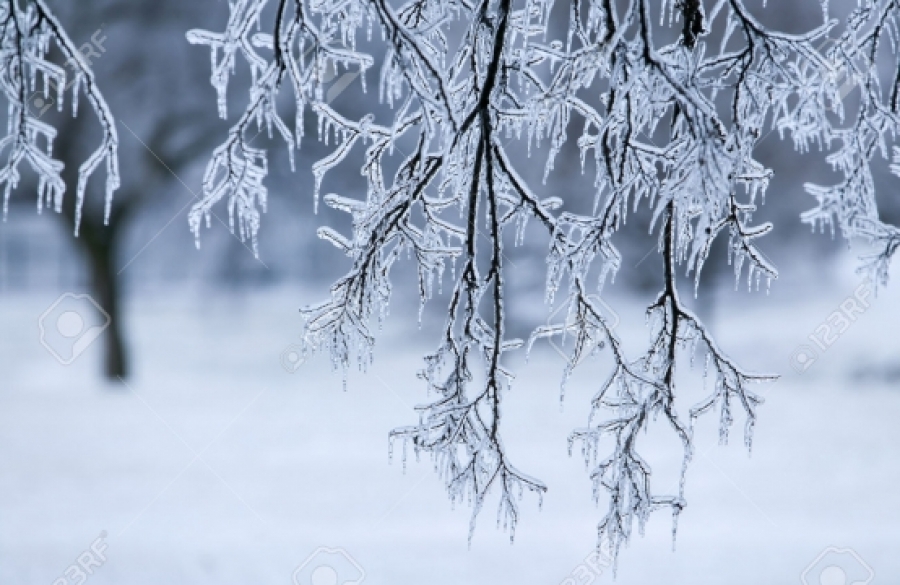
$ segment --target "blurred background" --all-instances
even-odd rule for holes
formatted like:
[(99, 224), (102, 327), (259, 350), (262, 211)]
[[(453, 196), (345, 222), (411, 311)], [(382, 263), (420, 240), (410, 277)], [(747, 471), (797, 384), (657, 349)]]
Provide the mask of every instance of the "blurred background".
[[(216, 116), (207, 49), (188, 45), (183, 34), (190, 28), (224, 29), (227, 3), (168, 0), (85, 0), (75, 3), (51, 2), (75, 42), (95, 44), (94, 70), (119, 124), (123, 186), (116, 194), (111, 224), (103, 227), (101, 182), (92, 183), (79, 239), (74, 238), (71, 192), (64, 213), (35, 213), (34, 185), (22, 181), (0, 233), (0, 583), (80, 583), (79, 570), (93, 583), (336, 583), (365, 581), (373, 583), (612, 583), (612, 570), (589, 559), (604, 508), (595, 506), (581, 457), (567, 455), (566, 436), (586, 421), (590, 397), (610, 366), (605, 354), (584, 364), (558, 399), (564, 359), (553, 344), (539, 342), (527, 363), (521, 354), (510, 362), (519, 376), (504, 405), (505, 440), (516, 465), (549, 485), (543, 508), (525, 496), (514, 546), (494, 525), (493, 507), (485, 507), (470, 548), (466, 540), (469, 508), (451, 509), (429, 460), (403, 462), (399, 447), (389, 465), (387, 432), (417, 419), (413, 407), (427, 398), (415, 374), (446, 314), (441, 297), (427, 306), (420, 326), (411, 309), (418, 301), (410, 264), (398, 268), (391, 316), (376, 345), (376, 364), (366, 373), (350, 372), (346, 387), (325, 356), (299, 356), (300, 306), (326, 298), (331, 282), (349, 268), (345, 257), (314, 235), (317, 225), (347, 226), (323, 205), (313, 214), (311, 163), (328, 151), (316, 142), (314, 117), (293, 174), (283, 146), (261, 134), (256, 145), (270, 147), (270, 204), (260, 233), (259, 257), (230, 232), (224, 206), (196, 247), (186, 222), (211, 150), (223, 140), (230, 125)], [(875, 292), (855, 271), (860, 250), (800, 223), (799, 214), (813, 205), (802, 183), (835, 179), (819, 155), (798, 155), (775, 132), (763, 139), (757, 158), (776, 172), (757, 220), (776, 223), (761, 247), (782, 273), (769, 293), (736, 286), (722, 243), (707, 265), (695, 307), (732, 357), (749, 369), (783, 374), (781, 381), (758, 389), (765, 398), (750, 458), (742, 446), (739, 419), (730, 446), (719, 446), (712, 421), (701, 422), (674, 553), (671, 518), (658, 514), (621, 558), (616, 582), (791, 583), (824, 584), (894, 582), (900, 574), (900, 504), (893, 495), (900, 484), (900, 359), (898, 286)], [(639, 211), (618, 238), (624, 266), (606, 295), (627, 347), (635, 354), (647, 340), (643, 311), (661, 284), (655, 237), (647, 236), (648, 215)], [(536, 325), (565, 317), (543, 302), (545, 237), (535, 228), (521, 248), (508, 248), (515, 285), (511, 300), (512, 334), (525, 337)], [(67, 163), (67, 184), (99, 131), (90, 115), (74, 119), (52, 107), (43, 114), (61, 129), (54, 152)], [(784, 30), (801, 31), (817, 25), (817, 0), (770, 3), (760, 18)], [(679, 461), (669, 442), (650, 434), (645, 448), (660, 488), (676, 482)], [(370, 107), (376, 78), (370, 71), (367, 97), (356, 80), (335, 74), (336, 104), (348, 115)], [(851, 298), (862, 307), (843, 333), (824, 349), (810, 339)], [(561, 154), (547, 189), (586, 186), (574, 147)], [(885, 165), (877, 173), (884, 219), (900, 221), (896, 184)], [(245, 106), (246, 71), (239, 69), (230, 98), (231, 120)], [(323, 194), (356, 184), (345, 172), (324, 187)], [(544, 160), (529, 175), (539, 185)], [(840, 15), (855, 2), (831, 6)]]

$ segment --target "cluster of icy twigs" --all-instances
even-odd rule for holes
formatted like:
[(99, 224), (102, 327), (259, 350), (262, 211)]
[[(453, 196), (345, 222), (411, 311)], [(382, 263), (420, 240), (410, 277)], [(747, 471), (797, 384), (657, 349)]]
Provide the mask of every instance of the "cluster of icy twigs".
[[(229, 0), (230, 16), (224, 32), (189, 31), (188, 41), (209, 46), (219, 115), (228, 118), (228, 85), (241, 59), (250, 67), (249, 100), (207, 166), (202, 197), (189, 218), (196, 235), (218, 201), (227, 201), (232, 228), (255, 243), (267, 197), (268, 152), (251, 142), (261, 128), (282, 138), (292, 156), (301, 143), (308, 111), (318, 119), (318, 139), (334, 148), (313, 166), (316, 203), (330, 171), (358, 164), (366, 185), (365, 194), (326, 194), (324, 202), (352, 217), (352, 234), (323, 226), (318, 234), (348, 255), (352, 267), (322, 304), (304, 309), (308, 348), (328, 351), (337, 369), (370, 363), (374, 341), (371, 322), (383, 319), (391, 294), (391, 267), (405, 254), (416, 262), (422, 303), (434, 298), (434, 285), (447, 290), (447, 323), (420, 376), (436, 399), (420, 407), (418, 423), (392, 431), (391, 440), (432, 455), (452, 501), (470, 501), (473, 525), (489, 494), (499, 494), (498, 521), (514, 532), (523, 491), (543, 494), (545, 485), (514, 467), (501, 438), (501, 404), (513, 377), (503, 356), (526, 342), (505, 336), (508, 265), (503, 247), (521, 243), (529, 220), (544, 227), (548, 244), (547, 303), (563, 298), (565, 323), (537, 328), (529, 341), (560, 335), (574, 341), (564, 381), (583, 357), (608, 347), (613, 370), (593, 399), (588, 426), (573, 433), (589, 466), (597, 500), (605, 493), (609, 504), (598, 531), (615, 555), (656, 508), (670, 509), (676, 521), (685, 504), (684, 477), (693, 447), (693, 420), (706, 413), (718, 412), (720, 440), (726, 441), (737, 409), (743, 412), (748, 449), (760, 399), (749, 386), (774, 377), (746, 372), (724, 354), (702, 322), (680, 300), (676, 276), (678, 268), (699, 277), (714, 240), (726, 235), (735, 275), (755, 287), (778, 276), (756, 244), (773, 226), (751, 221), (772, 174), (753, 157), (756, 144), (773, 129), (790, 136), (800, 152), (817, 145), (842, 179), (834, 185), (808, 185), (818, 204), (803, 216), (812, 226), (837, 228), (846, 238), (863, 238), (876, 248), (863, 266), (884, 282), (900, 233), (878, 218), (870, 161), (887, 154), (900, 123), (900, 73), (888, 81), (878, 76), (882, 45), (891, 43), (889, 71), (900, 71), (896, 60), (900, 1), (862, 0), (844, 24), (832, 21), (823, 0), (821, 25), (801, 35), (768, 29), (742, 0), (396, 0)], [(108, 198), (118, 184), (115, 126), (88, 67), (42, 0), (1, 0), (0, 83), (9, 103), (8, 134), (0, 143), (7, 160), (0, 173), (6, 199), (19, 180), (18, 166), (26, 160), (40, 177), (39, 201), (59, 207), (65, 187), (51, 149), (56, 130), (29, 110), (27, 99), (38, 85), (61, 105), (65, 86), (72, 87), (73, 108), (83, 90), (105, 131), (101, 146), (82, 164), (76, 196), (80, 205), (89, 175), (105, 160)], [(630, 211), (643, 205), (653, 211), (649, 230), (662, 258), (662, 291), (648, 309), (650, 344), (638, 358), (628, 357), (595, 298), (621, 265), (614, 239)], [(671, 426), (683, 449), (682, 481), (676, 494), (660, 494), (651, 489), (651, 469), (638, 452), (639, 436), (657, 419)], [(377, 67), (379, 107), (361, 118), (349, 114), (327, 89), (336, 71), (359, 71), (363, 95), (368, 71)], [(682, 416), (677, 408), (676, 365), (705, 355), (703, 376), (711, 380), (712, 393)], [(583, 172), (594, 174), (590, 193), (547, 187), (558, 154), (574, 146), (580, 153)], [(544, 184), (535, 184), (519, 171), (518, 143), (545, 159)], [(70, 61), (76, 83), (66, 86), (65, 71), (46, 58), (53, 42)], [(900, 151), (894, 149), (895, 172), (900, 175)]]

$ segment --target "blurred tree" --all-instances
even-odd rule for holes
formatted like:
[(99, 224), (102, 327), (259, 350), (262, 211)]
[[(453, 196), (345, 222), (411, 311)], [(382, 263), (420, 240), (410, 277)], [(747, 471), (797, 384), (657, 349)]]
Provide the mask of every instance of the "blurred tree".
[[(78, 237), (71, 241), (82, 251), (90, 276), (91, 294), (112, 319), (103, 339), (105, 346), (103, 373), (111, 379), (128, 376), (129, 364), (121, 302), (121, 274), (129, 260), (121, 257), (126, 234), (137, 218), (152, 206), (170, 209), (173, 214), (185, 206), (184, 196), (172, 197), (177, 192), (190, 193), (179, 178), (219, 140), (212, 120), (204, 116), (205, 70), (207, 61), (196, 54), (186, 54), (184, 44), (175, 42), (192, 23), (209, 16), (209, 8), (174, 0), (83, 0), (76, 4), (56, 3), (60, 31), (64, 24), (70, 43), (83, 57), (86, 72), (75, 72), (85, 80), (90, 79), (89, 92), (98, 84), (104, 87), (103, 115), (115, 110), (118, 122), (100, 133), (96, 119), (83, 114), (73, 118), (44, 105), (55, 105), (56, 93), (26, 92), (24, 106), (18, 109), (35, 128), (55, 127), (54, 163), (44, 165), (55, 173), (49, 179), (38, 173), (41, 184), (60, 191), (51, 193), (55, 209), (60, 212), (67, 231), (75, 224)], [(95, 196), (100, 184), (96, 181), (87, 182), (81, 167), (85, 154), (100, 139), (115, 144), (122, 167), (127, 169), (120, 182), (117, 174), (108, 174), (107, 191), (118, 186), (114, 199)], [(21, 6), (24, 14), (36, 8), (50, 10), (44, 2), (4, 2), (1, 6)], [(70, 78), (50, 78), (49, 87), (79, 90)], [(63, 186), (77, 186), (83, 196), (61, 198)], [(46, 70), (55, 72), (53, 60), (65, 61), (66, 51), (61, 55), (49, 52)], [(15, 186), (10, 173), (0, 173), (0, 185)], [(14, 37), (4, 32), (3, 44), (11, 43)], [(15, 71), (16, 63), (7, 61), (6, 71)], [(7, 19), (7, 31), (16, 21)], [(32, 181), (24, 191), (36, 187)], [(6, 87), (7, 98), (13, 89)]]
[[(215, 143), (216, 132), (209, 120), (203, 116), (203, 60), (186, 55), (183, 47), (171, 41), (190, 23), (209, 14), (208, 9), (178, 0), (132, 0), (126, 3), (109, 0), (85, 0), (74, 6), (59, 7), (61, 14), (67, 14), (71, 32), (74, 38), (103, 40), (93, 65), (97, 77), (105, 82), (107, 98), (118, 117), (121, 137), (120, 156), (126, 169), (120, 189), (112, 203), (108, 223), (104, 225), (102, 213), (84, 213), (79, 237), (75, 242), (84, 253), (95, 299), (110, 314), (111, 322), (105, 337), (104, 374), (110, 378), (126, 377), (130, 371), (121, 306), (121, 273), (130, 259), (121, 258), (126, 233), (138, 215), (152, 204), (176, 210), (183, 206), (183, 196), (173, 196), (178, 191), (189, 194), (180, 177)], [(59, 157), (67, 162), (76, 160), (90, 132), (82, 118), (68, 120), (60, 136)], [(76, 211), (72, 205), (64, 205), (64, 217), (71, 222)], [(67, 181), (72, 179), (73, 165), (67, 164), (63, 174)]]
[[(179, 177), (185, 170), (211, 147), (213, 132), (203, 132), (202, 117), (185, 114), (179, 115), (164, 115), (148, 138), (124, 140), (123, 154), (129, 158), (128, 172), (119, 191), (113, 201), (108, 221), (104, 223), (102, 215), (88, 212), (82, 216), (79, 237), (72, 242), (81, 249), (88, 268), (93, 297), (108, 314), (111, 320), (102, 341), (105, 345), (103, 372), (106, 377), (114, 379), (127, 377), (130, 371), (121, 300), (121, 274), (128, 260), (121, 257), (126, 233), (141, 212), (152, 205), (178, 210), (179, 200), (171, 201), (172, 191), (180, 188)], [(61, 161), (73, 160), (80, 153), (79, 137), (83, 136), (83, 121), (77, 119), (71, 121), (60, 138), (58, 151)], [(74, 221), (76, 210), (73, 202), (67, 199), (62, 208), (67, 227)], [(175, 142), (175, 135), (183, 133), (185, 128), (198, 130), (190, 139), (181, 144)], [(67, 164), (63, 174), (65, 180), (71, 180), (74, 166)], [(162, 200), (168, 194), (170, 205), (164, 205)], [(110, 99), (116, 99), (114, 90)]]

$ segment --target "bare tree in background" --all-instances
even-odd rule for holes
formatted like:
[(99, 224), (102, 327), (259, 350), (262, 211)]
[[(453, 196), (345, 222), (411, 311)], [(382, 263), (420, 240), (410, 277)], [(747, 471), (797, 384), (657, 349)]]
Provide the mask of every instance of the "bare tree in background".
[[(190, 61), (182, 58), (178, 68), (171, 67), (171, 62), (182, 51), (171, 43), (172, 36), (183, 30), (185, 23), (204, 11), (202, 7), (173, 0), (136, 0), (126, 3), (107, 0), (85, 0), (74, 9), (66, 9), (73, 21), (72, 34), (84, 39), (93, 38), (103, 39), (103, 51), (94, 64), (95, 73), (111, 80), (105, 96), (116, 109), (123, 137), (120, 155), (128, 170), (109, 212), (108, 222), (101, 222), (99, 213), (86, 213), (82, 219), (79, 238), (75, 242), (84, 253), (90, 274), (92, 294), (112, 319), (103, 339), (105, 350), (102, 373), (110, 379), (126, 378), (131, 371), (122, 301), (122, 271), (131, 259), (122, 257), (127, 235), (137, 219), (154, 205), (179, 209), (188, 201), (171, 201), (171, 191), (176, 190), (189, 200), (191, 196), (178, 178), (214, 145), (217, 139), (211, 124), (202, 114), (204, 103), (198, 94), (203, 82), (196, 74), (199, 63), (192, 69)], [(85, 119), (71, 119), (61, 131), (58, 151), (61, 159), (71, 161), (83, 150), (88, 127)], [(169, 100), (171, 86), (181, 87), (182, 91), (179, 100)], [(71, 205), (63, 205), (63, 215), (71, 219), (76, 209)], [(70, 164), (62, 174), (67, 181), (73, 180)], [(142, 43), (130, 42), (139, 35)]]
[[(673, 535), (685, 503), (685, 475), (693, 450), (693, 422), (706, 413), (717, 413), (720, 442), (726, 442), (738, 410), (744, 414), (744, 441), (749, 449), (760, 400), (750, 386), (775, 377), (745, 371), (724, 353), (702, 322), (682, 302), (675, 275), (681, 268), (698, 279), (714, 240), (725, 236), (736, 277), (757, 288), (778, 275), (755, 242), (773, 228), (751, 219), (765, 192), (772, 173), (753, 158), (755, 145), (773, 129), (789, 132), (799, 150), (843, 140), (844, 147), (831, 159), (849, 178), (839, 188), (814, 190), (822, 203), (809, 220), (835, 218), (841, 227), (885, 244), (884, 264), (896, 248), (896, 231), (878, 222), (862, 169), (896, 126), (898, 82), (888, 104), (881, 100), (876, 75), (868, 69), (882, 35), (896, 35), (896, 2), (862, 2), (838, 45), (822, 51), (822, 42), (835, 26), (822, 2), (822, 25), (802, 35), (784, 34), (766, 27), (743, 0), (577, 0), (568, 4), (544, 0), (233, 0), (225, 32), (190, 31), (189, 41), (212, 48), (212, 82), (224, 118), (229, 79), (240, 56), (253, 75), (248, 105), (206, 168), (203, 199), (190, 216), (195, 234), (218, 201), (226, 199), (234, 230), (255, 243), (266, 198), (267, 152), (248, 145), (247, 137), (262, 127), (281, 136), (291, 151), (300, 145), (307, 110), (318, 118), (320, 140), (334, 143), (334, 152), (314, 165), (315, 199), (328, 172), (350, 164), (352, 149), (364, 149), (365, 196), (326, 194), (325, 203), (352, 216), (352, 235), (323, 226), (318, 234), (348, 254), (353, 268), (332, 287), (329, 301), (303, 310), (309, 350), (328, 350), (335, 368), (364, 367), (373, 359), (372, 321), (383, 319), (391, 294), (390, 268), (405, 253), (416, 260), (422, 304), (433, 297), (435, 284), (449, 288), (447, 324), (420, 376), (437, 399), (419, 409), (418, 423), (392, 431), (391, 439), (432, 455), (451, 499), (472, 504), (471, 530), (490, 492), (499, 498), (498, 522), (514, 531), (524, 490), (541, 496), (546, 487), (514, 465), (501, 437), (502, 402), (514, 375), (504, 364), (504, 355), (526, 344), (505, 335), (508, 270), (503, 247), (520, 242), (528, 220), (544, 226), (548, 243), (546, 290), (548, 305), (561, 296), (573, 321), (535, 330), (529, 343), (549, 336), (569, 336), (576, 340), (563, 379), (585, 355), (605, 348), (614, 358), (613, 372), (594, 397), (588, 425), (572, 434), (590, 466), (595, 498), (609, 503), (598, 530), (616, 555), (655, 510), (668, 509), (673, 514)], [(615, 238), (631, 207), (652, 209), (650, 230), (662, 259), (662, 290), (647, 310), (651, 341), (641, 356), (627, 357), (595, 296), (621, 266)], [(553, 190), (525, 181), (511, 144), (526, 144), (531, 156), (545, 156), (545, 181), (562, 146), (572, 140), (580, 148), (583, 171), (594, 175), (592, 192)], [(377, 94), (392, 114), (351, 119), (327, 102), (325, 78), (332, 69), (372, 70), (379, 63)], [(675, 493), (658, 493), (639, 449), (639, 435), (656, 420), (670, 427), (683, 452), (681, 483)], [(867, 97), (856, 128), (840, 131), (841, 79), (851, 70), (865, 73)], [(675, 374), (698, 354), (713, 392), (697, 405), (681, 406)], [(567, 21), (563, 33), (555, 39), (550, 14)], [(281, 92), (293, 94), (293, 110), (278, 107)], [(570, 211), (587, 198), (594, 200), (590, 213)], [(376, 30), (382, 42), (368, 38)]]
[[(55, 18), (44, 2), (3, 2), (0, 14), (6, 14), (3, 41), (4, 50), (15, 51), (21, 42), (24, 57), (21, 71), (17, 52), (5, 52), (3, 85), (10, 103), (10, 128), (5, 145), (12, 146), (8, 157), (5, 205), (9, 203), (10, 191), (19, 180), (17, 169), (23, 159), (38, 173), (40, 192), (37, 209), (49, 204), (69, 226), (75, 224), (78, 237), (71, 242), (82, 251), (90, 278), (91, 295), (111, 318), (103, 337), (103, 374), (112, 380), (127, 377), (131, 371), (122, 302), (123, 247), (136, 218), (156, 204), (162, 203), (173, 186), (190, 197), (177, 178), (216, 144), (215, 129), (203, 114), (205, 104), (199, 90), (205, 82), (191, 70), (190, 62), (182, 58), (180, 67), (171, 68), (171, 61), (183, 51), (171, 42), (172, 34), (181, 34), (187, 21), (207, 12), (201, 7), (173, 0), (119, 2), (112, 0), (84, 0), (76, 6), (60, 6)], [(121, 179), (107, 172), (107, 188), (114, 179), (117, 190), (114, 200), (92, 197), (95, 185), (86, 181), (95, 157), (82, 165), (83, 156), (96, 138), (96, 120), (86, 115), (67, 117), (55, 114), (70, 90), (75, 99), (82, 90), (103, 106), (97, 112), (103, 134), (102, 148), (114, 147), (113, 171), (120, 160), (128, 171)], [(124, 140), (119, 145), (116, 126), (108, 111), (115, 108)], [(112, 80), (105, 85), (104, 98), (97, 93), (95, 77)], [(78, 197), (61, 197), (67, 186), (78, 185)], [(169, 101), (173, 84), (183, 89), (179, 100)], [(60, 49), (59, 54), (46, 43), (54, 38)], [(30, 39), (15, 37), (21, 30), (35, 36)], [(130, 42), (138, 34), (142, 43)], [(25, 174), (23, 184), (28, 185), (30, 176)], [(67, 22), (65, 33), (60, 22)]]
[[(120, 187), (118, 155), (119, 141), (115, 122), (105, 99), (98, 89), (90, 61), (95, 48), (87, 44), (87, 50), (75, 44), (43, 0), (4, 0), (0, 5), (0, 80), (7, 103), (7, 133), (0, 143), (0, 155), (7, 158), (0, 172), (0, 184), (3, 188), (3, 215), (6, 220), (11, 193), (21, 181), (20, 168), (25, 161), (37, 177), (37, 210), (50, 207), (58, 213), (64, 212), (73, 224), (76, 237), (82, 232), (82, 240), (90, 250), (95, 250), (105, 236), (103, 227), (118, 216), (113, 210), (113, 192)], [(65, 146), (75, 137), (72, 128), (63, 128), (61, 141), (57, 138), (58, 129), (41, 116), (54, 105), (61, 111), (67, 99), (71, 100), (72, 116), (78, 118), (79, 99), (87, 98), (102, 130), (101, 144), (74, 171), (66, 166), (62, 159), (79, 160)], [(95, 270), (94, 289), (100, 292), (98, 300), (115, 319), (110, 322), (108, 370), (123, 374), (124, 363), (113, 280), (102, 281)], [(84, 220), (82, 212), (90, 178), (104, 162), (106, 174), (104, 208), (101, 217)], [(60, 52), (64, 60), (63, 67), (50, 58), (53, 47)], [(63, 198), (67, 185), (76, 184), (75, 198)], [(54, 153), (54, 148), (63, 151), (63, 156)]]

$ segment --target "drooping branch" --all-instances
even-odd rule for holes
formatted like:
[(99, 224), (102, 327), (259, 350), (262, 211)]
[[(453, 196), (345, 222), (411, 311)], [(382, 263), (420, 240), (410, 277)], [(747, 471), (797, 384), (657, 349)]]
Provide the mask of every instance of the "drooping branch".
[[(10, 196), (21, 179), (20, 166), (25, 161), (38, 176), (37, 208), (51, 207), (57, 212), (61, 211), (66, 186), (61, 176), (63, 163), (53, 157), (53, 143), (58, 131), (52, 124), (40, 118), (54, 105), (61, 112), (67, 95), (71, 96), (73, 117), (78, 115), (78, 103), (81, 93), (87, 99), (102, 129), (101, 144), (79, 167), (76, 197), (74, 228), (77, 237), (88, 181), (101, 164), (105, 165), (106, 181), (104, 218), (108, 223), (113, 194), (120, 184), (118, 161), (118, 137), (114, 119), (106, 102), (99, 90), (89, 60), (69, 37), (44, 0), (3, 0), (0, 4), (0, 87), (8, 103), (7, 133), (0, 141), (0, 155), (5, 153), (6, 161), (0, 169), (0, 185), (3, 189), (3, 216), (7, 215)], [(65, 68), (53, 62), (48, 55), (52, 46), (56, 47), (65, 59)], [(36, 91), (39, 82), (43, 88)]]
[[(808, 183), (805, 188), (817, 201), (817, 206), (802, 215), (803, 221), (815, 228), (838, 231), (849, 240), (859, 239), (871, 245), (873, 250), (864, 256), (861, 268), (875, 283), (887, 284), (889, 266), (897, 249), (898, 228), (884, 222), (879, 216), (872, 165), (875, 158), (891, 156), (890, 148), (900, 129), (900, 73), (895, 73), (890, 82), (890, 90), (885, 92), (878, 72), (886, 67), (892, 72), (900, 72), (900, 57), (896, 50), (891, 51), (888, 64), (881, 63), (883, 52), (878, 49), (886, 42), (896, 45), (900, 28), (900, 2), (893, 0), (877, 0), (863, 3), (852, 13), (840, 38), (830, 44), (826, 53), (832, 85), (839, 98), (832, 116), (815, 120), (817, 127), (829, 146), (835, 142), (839, 145), (827, 156), (827, 161), (843, 178), (837, 184), (826, 186)], [(845, 109), (842, 98), (858, 89), (859, 103), (850, 124), (845, 125)], [(785, 126), (794, 131), (798, 124), (792, 120), (787, 120)], [(900, 177), (900, 166), (891, 165), (892, 172)], [(900, 160), (894, 145), (894, 162)]]
[[(503, 251), (508, 242), (520, 243), (532, 218), (545, 228), (548, 241), (546, 299), (564, 303), (567, 321), (536, 328), (527, 347), (545, 337), (572, 337), (575, 342), (564, 370), (563, 385), (583, 358), (607, 348), (613, 359), (612, 374), (593, 398), (587, 427), (574, 431), (570, 444), (580, 441), (598, 500), (605, 495), (609, 503), (598, 530), (616, 554), (655, 509), (670, 509), (676, 522), (686, 503), (685, 478), (694, 443), (693, 420), (715, 409), (719, 414), (719, 440), (725, 441), (737, 410), (743, 410), (748, 448), (760, 400), (748, 387), (774, 378), (744, 371), (722, 351), (707, 328), (680, 300), (676, 277), (679, 266), (698, 280), (714, 241), (727, 232), (736, 279), (746, 274), (749, 287), (778, 276), (757, 243), (773, 226), (752, 222), (772, 175), (754, 156), (756, 146), (772, 127), (789, 132), (800, 151), (817, 142), (826, 146), (835, 136), (817, 126), (841, 106), (829, 59), (816, 46), (835, 25), (829, 21), (803, 35), (784, 34), (764, 27), (740, 0), (674, 0), (657, 7), (647, 1), (580, 0), (563, 5), (552, 0), (324, 0), (279, 0), (273, 35), (249, 35), (267, 0), (234, 0), (226, 34), (192, 32), (192, 40), (213, 47), (214, 84), (222, 97), (235, 56), (243, 54), (254, 72), (249, 105), (208, 167), (204, 201), (194, 210), (193, 227), (220, 199), (228, 198), (243, 235), (255, 238), (259, 223), (257, 205), (265, 202), (265, 153), (244, 143), (252, 120), (277, 129), (292, 148), (299, 141), (301, 125), (286, 126), (274, 105), (283, 79), (291, 79), (298, 117), (307, 107), (319, 118), (320, 140), (333, 142), (333, 152), (313, 165), (315, 198), (334, 170), (348, 166), (355, 149), (363, 149), (366, 193), (325, 195), (325, 203), (352, 216), (352, 234), (322, 227), (318, 234), (350, 257), (351, 270), (332, 287), (330, 300), (305, 310), (307, 349), (328, 351), (336, 368), (365, 367), (372, 359), (375, 341), (370, 321), (383, 319), (392, 293), (390, 270), (405, 251), (416, 264), (421, 302), (436, 301), (432, 284), (449, 281), (446, 324), (420, 375), (435, 400), (418, 407), (419, 422), (391, 432), (392, 442), (432, 456), (452, 502), (468, 500), (473, 507), (469, 533), (489, 496), (499, 496), (499, 521), (513, 530), (519, 518), (518, 491), (545, 492), (544, 484), (515, 469), (502, 439), (502, 407), (514, 375), (504, 364), (505, 354), (524, 344), (505, 337), (508, 290), (515, 288)], [(600, 301), (605, 286), (622, 266), (615, 240), (630, 211), (641, 205), (653, 210), (650, 232), (659, 236), (663, 290), (649, 308), (650, 342), (638, 359), (628, 358)], [(344, 63), (362, 70), (380, 64), (379, 98), (389, 109), (354, 119), (323, 99), (322, 65)], [(639, 434), (660, 419), (672, 429), (683, 451), (681, 483), (676, 494), (660, 494), (651, 490), (651, 469), (640, 453)], [(583, 173), (593, 166), (592, 210), (576, 213), (584, 193), (531, 184), (517, 168), (523, 160), (513, 141), (532, 157), (543, 156), (545, 182), (554, 174), (556, 158), (572, 143), (579, 148)], [(714, 392), (682, 417), (675, 372), (698, 351), (707, 354), (704, 376), (714, 378)], [(560, 40), (550, 25), (553, 9), (568, 10), (568, 28)], [(356, 32), (370, 27), (382, 35), (368, 44), (371, 54), (357, 49)], [(678, 31), (678, 42), (658, 41), (661, 27)], [(604, 436), (615, 441), (610, 453), (599, 453)]]

